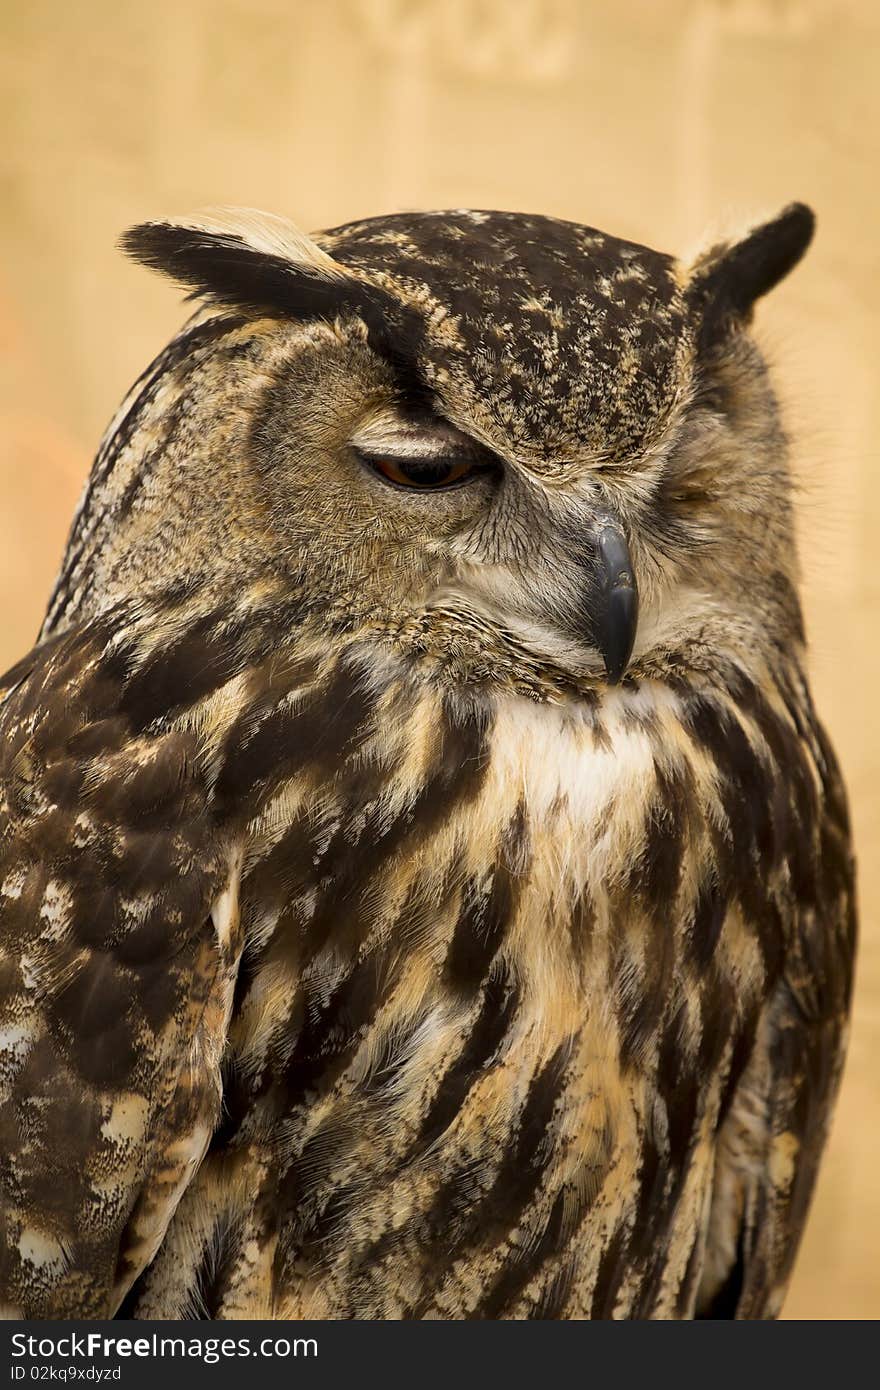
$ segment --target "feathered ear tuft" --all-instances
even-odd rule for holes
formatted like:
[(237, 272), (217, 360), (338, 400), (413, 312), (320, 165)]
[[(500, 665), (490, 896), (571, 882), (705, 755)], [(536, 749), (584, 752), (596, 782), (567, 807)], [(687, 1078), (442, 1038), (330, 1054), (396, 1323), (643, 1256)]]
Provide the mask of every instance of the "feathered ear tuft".
[(332, 321), (345, 313), (357, 315), (365, 326), (369, 344), (391, 364), (402, 390), (413, 400), (425, 403), (433, 399), (418, 366), (424, 324), (418, 313), (382, 287), (348, 270), (286, 220), (268, 215), (236, 210), (192, 221), (143, 223), (128, 230), (121, 238), (122, 251), (141, 264), (164, 273), (191, 291), (191, 297), (273, 318)]
[(149, 222), (132, 227), (121, 237), (121, 247), (128, 256), (148, 267), (160, 271), (208, 301), (281, 316), (306, 317), (334, 315), (344, 303), (366, 288), (309, 238), (285, 220), (244, 210), (231, 211), (183, 222)]
[(758, 227), (735, 243), (714, 247), (699, 258), (693, 269), (687, 295), (695, 314), (700, 318), (700, 345), (707, 346), (721, 339), (729, 332), (749, 321), (755, 301), (773, 289), (798, 263), (812, 241), (815, 227), (815, 217), (811, 209), (802, 203), (792, 203), (774, 219)]

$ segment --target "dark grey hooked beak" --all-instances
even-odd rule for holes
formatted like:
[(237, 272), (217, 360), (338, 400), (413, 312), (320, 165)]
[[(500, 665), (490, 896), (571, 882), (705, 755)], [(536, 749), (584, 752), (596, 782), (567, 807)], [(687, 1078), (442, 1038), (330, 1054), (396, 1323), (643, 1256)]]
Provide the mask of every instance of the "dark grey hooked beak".
[(602, 656), (609, 684), (617, 684), (625, 672), (633, 649), (638, 623), (638, 591), (626, 536), (620, 523), (611, 516), (598, 517), (596, 541), (597, 555), (596, 589), (592, 598), (590, 615), (592, 636)]

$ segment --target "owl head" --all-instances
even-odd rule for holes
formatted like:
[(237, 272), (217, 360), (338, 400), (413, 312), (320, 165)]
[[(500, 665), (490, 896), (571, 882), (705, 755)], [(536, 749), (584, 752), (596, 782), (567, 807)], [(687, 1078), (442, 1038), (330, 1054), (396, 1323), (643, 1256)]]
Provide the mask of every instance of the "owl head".
[(800, 639), (786, 446), (764, 363), (749, 331), (754, 304), (795, 266), (812, 238), (814, 215), (797, 203), (738, 240), (715, 245), (690, 264), (584, 226), (539, 216), (477, 211), (400, 214), (357, 222), (308, 238), (280, 219), (249, 214), (136, 226), (123, 239), (127, 253), (188, 287), (203, 307), (138, 386), (103, 447), (80, 522), (102, 603), (159, 582), (206, 580), (232, 604), (244, 590), (297, 598), (302, 610), (334, 629), (366, 628), (491, 677), (524, 666), (589, 686), (722, 646), (762, 650)]

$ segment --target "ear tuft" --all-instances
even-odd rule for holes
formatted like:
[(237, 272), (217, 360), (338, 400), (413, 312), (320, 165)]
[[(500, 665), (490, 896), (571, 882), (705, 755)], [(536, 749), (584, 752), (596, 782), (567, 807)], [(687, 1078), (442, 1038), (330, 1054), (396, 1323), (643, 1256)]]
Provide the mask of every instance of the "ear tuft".
[(129, 257), (152, 269), (159, 270), (207, 301), (275, 314), (312, 315), (336, 312), (348, 289), (357, 288), (357, 283), (318, 245), (285, 220), (241, 209), (190, 221), (149, 222), (132, 227), (121, 237), (120, 246)]
[(700, 342), (706, 345), (723, 337), (729, 330), (749, 321), (755, 301), (773, 289), (800, 261), (812, 240), (815, 227), (815, 214), (804, 203), (792, 203), (774, 219), (758, 227), (737, 242), (712, 248), (695, 264), (687, 294), (692, 307), (700, 319)]

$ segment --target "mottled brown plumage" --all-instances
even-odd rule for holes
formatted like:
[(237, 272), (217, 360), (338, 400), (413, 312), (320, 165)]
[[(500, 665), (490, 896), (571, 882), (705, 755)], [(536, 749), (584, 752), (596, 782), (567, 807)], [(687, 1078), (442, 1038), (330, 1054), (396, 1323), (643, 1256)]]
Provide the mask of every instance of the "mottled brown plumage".
[(735, 244), (715, 246), (693, 266), (571, 223), (504, 213), (410, 214), (358, 223), (308, 240), (277, 219), (147, 226), (128, 234), (127, 249), (192, 288), (206, 303), (134, 387), (100, 447), (38, 647), (5, 677), (0, 692), (0, 1295), (10, 1316), (441, 1318), (774, 1316), (779, 1310), (806, 1212), (841, 1067), (854, 950), (853, 873), (843, 787), (807, 691), (786, 446), (765, 367), (747, 328), (753, 303), (797, 262), (812, 234), (812, 216), (798, 205)]

